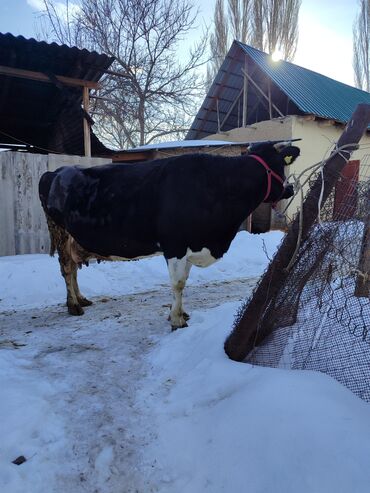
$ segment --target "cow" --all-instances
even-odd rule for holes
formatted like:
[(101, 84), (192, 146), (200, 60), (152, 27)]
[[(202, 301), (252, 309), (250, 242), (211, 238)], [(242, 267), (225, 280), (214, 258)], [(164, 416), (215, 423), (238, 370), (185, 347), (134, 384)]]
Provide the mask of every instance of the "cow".
[(93, 167), (64, 166), (52, 172), (43, 173), (39, 183), (39, 196), (47, 219), (51, 242), (50, 255), (58, 252), (61, 272), (66, 284), (68, 312), (73, 315), (82, 315), (85, 307), (93, 303), (81, 294), (77, 280), (77, 268), (88, 263), (90, 259), (105, 260), (132, 260), (163, 253), (167, 262), (174, 299), (171, 308), (169, 318), (173, 329), (187, 326), (188, 315), (183, 309), (182, 294), (192, 265), (206, 267), (212, 264), (226, 253), (243, 220), (263, 202), (273, 202), (293, 196), (292, 186), (285, 183), (284, 165), (292, 163), (300, 153), (299, 148), (288, 144), (261, 143), (250, 147), (248, 154), (232, 157), (207, 154), (183, 155), (132, 164), (111, 164)]

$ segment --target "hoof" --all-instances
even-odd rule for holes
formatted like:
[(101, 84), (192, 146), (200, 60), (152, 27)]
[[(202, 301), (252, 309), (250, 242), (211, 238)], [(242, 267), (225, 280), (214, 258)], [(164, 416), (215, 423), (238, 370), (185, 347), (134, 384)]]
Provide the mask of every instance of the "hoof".
[[(183, 312), (181, 316), (181, 318), (183, 318), (185, 322), (189, 320), (190, 319), (190, 315), (186, 312)], [(181, 325), (179, 326), (174, 327), (176, 328), (186, 327), (188, 325)], [(167, 318), (168, 321), (171, 321), (171, 315), (169, 314)]]
[(70, 315), (79, 316), (84, 314), (84, 310), (82, 308), (79, 304), (75, 305), (68, 305), (68, 312)]
[(78, 301), (80, 306), (84, 307), (89, 306), (93, 304), (93, 302), (89, 300), (88, 299), (83, 297), (84, 298), (79, 298)]
[(183, 322), (179, 321), (181, 322), (174, 324), (171, 323), (171, 328), (172, 332), (180, 328), (184, 328), (189, 326), (188, 325), (185, 320)]

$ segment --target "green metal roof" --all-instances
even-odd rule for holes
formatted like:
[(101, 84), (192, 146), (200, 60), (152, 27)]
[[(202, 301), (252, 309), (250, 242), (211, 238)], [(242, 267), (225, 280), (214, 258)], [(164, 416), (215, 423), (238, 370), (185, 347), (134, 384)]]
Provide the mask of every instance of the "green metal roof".
[[(191, 140), (205, 138), (220, 131), (226, 131), (242, 126), (242, 99), (244, 78), (243, 71), (246, 66), (250, 76), (255, 84), (249, 83), (247, 87), (247, 125), (285, 115), (310, 115), (344, 124), (348, 122), (358, 104), (363, 103), (370, 104), (370, 93), (355, 88), (289, 62), (284, 61), (274, 62), (270, 55), (235, 40), (231, 46), (190, 128), (186, 138)], [(271, 111), (260, 93), (266, 95), (270, 89), (271, 100), (274, 105)]]
[(250, 56), (266, 75), (271, 78), (276, 85), (293, 101), (302, 112), (345, 123), (348, 122), (356, 106), (360, 103), (366, 103), (370, 104), (370, 93), (366, 92), (289, 62), (282, 60), (278, 62), (272, 61), (271, 56), (247, 45), (236, 41), (236, 42), (246, 54)]

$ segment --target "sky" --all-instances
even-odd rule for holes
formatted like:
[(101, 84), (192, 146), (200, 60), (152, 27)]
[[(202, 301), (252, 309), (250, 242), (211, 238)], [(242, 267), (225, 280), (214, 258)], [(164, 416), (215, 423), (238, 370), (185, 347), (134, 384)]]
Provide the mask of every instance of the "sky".
[[(352, 29), (354, 20), (358, 10), (358, 0), (302, 0), (299, 21), (299, 30), (300, 34), (296, 57), (294, 63), (353, 86), (352, 49)], [(36, 36), (37, 26), (37, 20), (39, 15), (37, 7), (41, 0), (0, 0), (0, 32), (10, 32), (15, 35), (22, 35), (27, 38)], [(199, 7), (200, 13), (199, 24), (211, 24), (215, 0), (193, 0), (195, 5)]]

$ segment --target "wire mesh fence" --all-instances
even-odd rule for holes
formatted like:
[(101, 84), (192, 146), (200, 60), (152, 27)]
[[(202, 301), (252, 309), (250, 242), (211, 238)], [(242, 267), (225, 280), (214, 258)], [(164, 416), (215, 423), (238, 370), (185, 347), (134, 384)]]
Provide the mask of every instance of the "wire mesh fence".
[(335, 188), (321, 209), (320, 217), (311, 229), (307, 240), (301, 245), (288, 277), (273, 301), (269, 300), (268, 312), (269, 320), (263, 321), (273, 329), (262, 342), (250, 352), (246, 361), (252, 364), (284, 368), (318, 370), (335, 378), (363, 399), (370, 401), (370, 308), (369, 287), (370, 281), (368, 277), (370, 252), (370, 155), (362, 160), (360, 173), (359, 168), (349, 175), (347, 167), (338, 178)]

